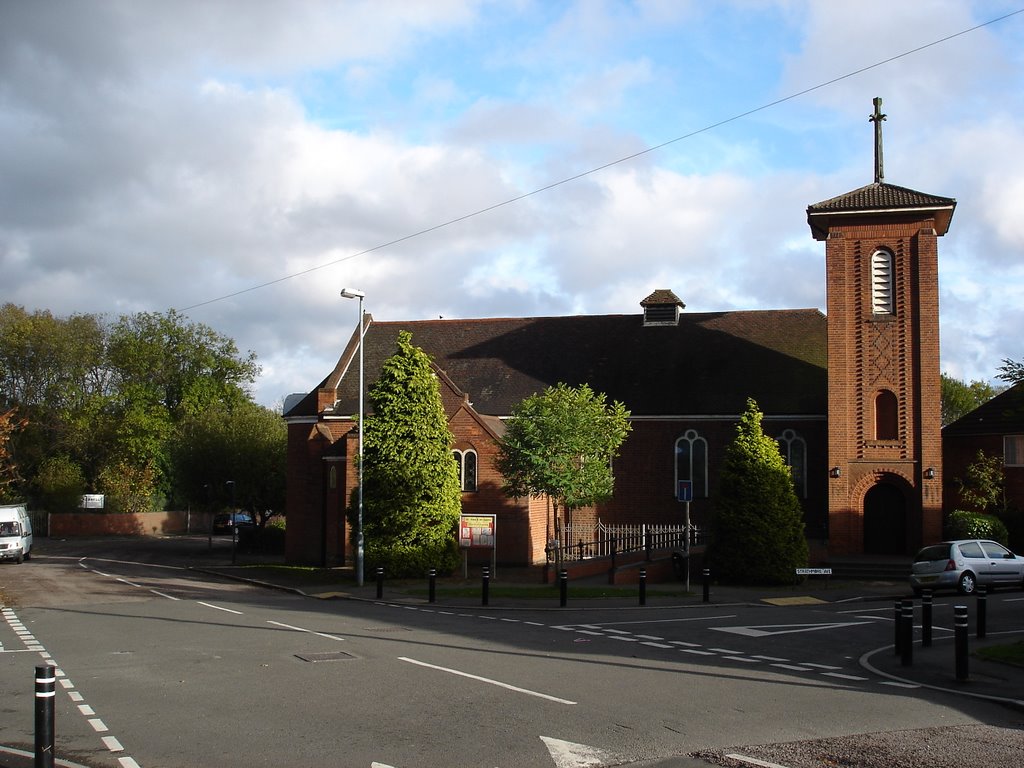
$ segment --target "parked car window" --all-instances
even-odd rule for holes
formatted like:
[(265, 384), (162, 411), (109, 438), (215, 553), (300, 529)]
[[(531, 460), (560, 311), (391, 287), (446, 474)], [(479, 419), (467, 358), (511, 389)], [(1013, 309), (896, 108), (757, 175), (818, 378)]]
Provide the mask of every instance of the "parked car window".
[(978, 542), (971, 541), (973, 542), (966, 542), (959, 545), (960, 551), (966, 558), (979, 559), (984, 559), (986, 556)]
[(992, 559), (997, 559), (1012, 558), (1012, 553), (1004, 547), (994, 542), (982, 542), (982, 546), (987, 556)]
[(924, 548), (916, 555), (915, 562), (923, 562), (943, 560), (949, 559), (950, 555), (950, 547), (949, 543), (928, 546)]

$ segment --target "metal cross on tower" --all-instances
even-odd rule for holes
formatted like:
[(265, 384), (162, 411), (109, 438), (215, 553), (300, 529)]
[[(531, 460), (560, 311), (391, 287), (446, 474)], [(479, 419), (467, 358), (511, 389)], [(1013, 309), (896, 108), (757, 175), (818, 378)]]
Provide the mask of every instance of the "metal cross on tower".
[(873, 98), (874, 112), (869, 118), (870, 122), (874, 123), (874, 183), (880, 183), (884, 181), (883, 159), (882, 136), (882, 121), (886, 120), (886, 115), (881, 113), (882, 98), (878, 97)]

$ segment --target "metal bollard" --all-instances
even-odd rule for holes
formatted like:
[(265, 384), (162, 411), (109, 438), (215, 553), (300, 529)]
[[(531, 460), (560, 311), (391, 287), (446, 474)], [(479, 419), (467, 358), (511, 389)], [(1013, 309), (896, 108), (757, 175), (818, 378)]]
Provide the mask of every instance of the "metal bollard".
[(56, 678), (55, 673), (55, 667), (48, 665), (43, 665), (35, 667), (35, 768), (54, 768), (54, 706)]
[(976, 638), (981, 639), (986, 638), (987, 610), (987, 586), (978, 586), (977, 590), (976, 607), (977, 611), (976, 624)]
[(932, 590), (923, 590), (922, 595), (922, 647), (930, 647), (932, 643), (933, 603)]
[(490, 572), (489, 567), (484, 567), (482, 570), (481, 593), (482, 606), (489, 606), (489, 590)]
[(894, 600), (894, 654), (899, 657), (901, 653), (903, 635), (902, 630), (902, 604), (901, 600)]
[(567, 603), (567, 595), (568, 575), (567, 571), (563, 569), (559, 574), (560, 605), (562, 607), (566, 607)]
[(376, 599), (383, 599), (384, 571), (384, 567), (376, 567)]
[(967, 606), (954, 606), (955, 657), (955, 673), (957, 682), (962, 682), (968, 680), (968, 630), (969, 626)]
[(431, 568), (428, 572), (428, 603), (436, 603), (436, 568)]
[(913, 644), (912, 640), (913, 636), (913, 600), (907, 599), (902, 601), (902, 631), (903, 633), (901, 645), (901, 665), (907, 667), (912, 665)]
[(646, 606), (646, 589), (647, 573), (646, 569), (640, 569), (639, 574), (639, 606)]
[(708, 604), (710, 597), (710, 569), (706, 568), (702, 570), (703, 592), (703, 602)]

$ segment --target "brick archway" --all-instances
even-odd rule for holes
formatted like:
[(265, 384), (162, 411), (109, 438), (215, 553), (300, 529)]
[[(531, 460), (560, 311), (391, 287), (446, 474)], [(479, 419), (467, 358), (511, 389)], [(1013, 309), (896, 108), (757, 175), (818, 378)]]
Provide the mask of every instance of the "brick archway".
[(868, 489), (863, 498), (863, 541), (865, 554), (884, 555), (906, 555), (908, 543), (908, 499), (902, 484), (880, 481)]

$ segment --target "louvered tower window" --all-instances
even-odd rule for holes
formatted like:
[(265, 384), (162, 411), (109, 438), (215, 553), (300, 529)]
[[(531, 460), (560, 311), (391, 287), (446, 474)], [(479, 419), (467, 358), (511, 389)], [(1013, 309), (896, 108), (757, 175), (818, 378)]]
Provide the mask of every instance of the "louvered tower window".
[(878, 250), (872, 254), (871, 261), (872, 296), (872, 311), (874, 315), (891, 315), (894, 311), (893, 263), (892, 254), (885, 250)]

